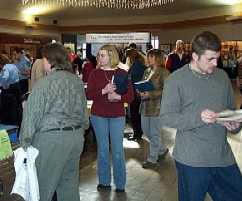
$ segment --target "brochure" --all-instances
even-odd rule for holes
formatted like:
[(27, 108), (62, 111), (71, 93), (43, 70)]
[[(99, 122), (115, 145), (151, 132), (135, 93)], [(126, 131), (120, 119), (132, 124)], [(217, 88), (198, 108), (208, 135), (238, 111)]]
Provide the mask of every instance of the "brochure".
[(155, 89), (153, 84), (152, 81), (148, 80), (142, 80), (144, 81), (135, 82), (134, 85), (136, 89), (140, 92), (151, 91)]

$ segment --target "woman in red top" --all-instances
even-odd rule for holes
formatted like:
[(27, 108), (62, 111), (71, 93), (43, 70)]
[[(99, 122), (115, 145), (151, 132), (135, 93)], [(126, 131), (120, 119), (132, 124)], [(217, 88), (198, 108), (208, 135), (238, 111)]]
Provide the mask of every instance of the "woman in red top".
[(96, 64), (95, 60), (96, 60), (94, 56), (90, 54), (87, 54), (86, 59), (86, 61), (84, 61), (82, 71), (82, 79), (84, 83), (87, 83), (89, 77), (92, 71), (96, 68)]
[(123, 137), (125, 122), (125, 112), (124, 103), (130, 103), (133, 99), (133, 90), (130, 82), (127, 83), (127, 91), (121, 95), (117, 93), (116, 85), (112, 82), (115, 75), (120, 75), (127, 76), (127, 72), (117, 67), (119, 60), (118, 53), (114, 45), (105, 45), (101, 47), (97, 56), (98, 64), (97, 69), (93, 70), (88, 80), (87, 91), (87, 98), (93, 100), (93, 104), (91, 110), (91, 122), (94, 129), (97, 141), (98, 151), (98, 171), (99, 183), (96, 190), (111, 190), (111, 169), (109, 157), (109, 136), (110, 136), (112, 155), (114, 182), (116, 186), (116, 192), (125, 192), (126, 176), (126, 172), (123, 145)]

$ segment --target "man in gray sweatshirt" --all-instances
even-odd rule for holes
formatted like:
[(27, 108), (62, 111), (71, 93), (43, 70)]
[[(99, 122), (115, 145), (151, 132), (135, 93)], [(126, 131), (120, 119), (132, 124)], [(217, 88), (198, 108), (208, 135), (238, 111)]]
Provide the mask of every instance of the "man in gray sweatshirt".
[(165, 83), (162, 97), (160, 114), (162, 125), (174, 128), (177, 128), (176, 140), (173, 155), (175, 159), (178, 179), (178, 187), (179, 201), (204, 201), (207, 191), (214, 201), (242, 201), (242, 178), (241, 173), (237, 165), (230, 146), (227, 141), (227, 131), (237, 133), (240, 128), (240, 123), (234, 121), (219, 123), (215, 120), (218, 116), (218, 112), (228, 109), (235, 109), (232, 86), (225, 72), (217, 68), (217, 59), (219, 58), (221, 46), (221, 41), (216, 35), (210, 32), (203, 32), (194, 37), (192, 44), (192, 61), (179, 70), (170, 75)]

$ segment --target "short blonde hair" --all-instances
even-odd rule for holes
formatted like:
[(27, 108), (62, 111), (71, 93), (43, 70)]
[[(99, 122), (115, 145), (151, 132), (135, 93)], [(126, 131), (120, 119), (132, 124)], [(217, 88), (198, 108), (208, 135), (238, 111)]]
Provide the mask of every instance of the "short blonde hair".
[[(109, 45), (109, 44), (107, 45), (103, 45), (99, 50), (99, 51), (102, 50), (106, 50), (109, 56), (110, 60), (111, 68), (116, 68), (120, 61), (118, 52), (115, 46), (113, 45)], [(99, 59), (99, 54), (98, 52), (97, 59), (98, 61)]]

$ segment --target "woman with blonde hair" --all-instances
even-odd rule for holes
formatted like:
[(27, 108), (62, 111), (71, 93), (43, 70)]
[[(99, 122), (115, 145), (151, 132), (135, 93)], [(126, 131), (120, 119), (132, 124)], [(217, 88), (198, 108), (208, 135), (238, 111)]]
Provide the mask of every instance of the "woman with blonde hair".
[(114, 45), (105, 45), (100, 48), (97, 57), (98, 65), (97, 69), (93, 70), (88, 80), (87, 89), (87, 98), (93, 100), (93, 103), (91, 109), (91, 122), (94, 129), (97, 141), (98, 151), (98, 157), (97, 161), (98, 165), (98, 173), (99, 183), (96, 190), (100, 191), (111, 190), (111, 169), (109, 157), (109, 137), (110, 137), (112, 156), (113, 170), (114, 182), (116, 186), (116, 192), (125, 192), (126, 176), (125, 160), (123, 146), (123, 140), (125, 121), (125, 114), (124, 103), (130, 103), (133, 99), (133, 91), (131, 83), (127, 82), (127, 90), (123, 93), (119, 93), (118, 87), (118, 83), (115, 84), (114, 80), (116, 75), (123, 76), (127, 76), (127, 72), (117, 67), (119, 60), (118, 53)]
[(149, 153), (147, 159), (143, 164), (143, 168), (148, 168), (157, 166), (157, 161), (161, 160), (168, 152), (168, 149), (162, 144), (161, 139), (161, 128), (159, 120), (160, 107), (164, 82), (169, 73), (164, 67), (164, 54), (160, 50), (156, 49), (150, 49), (147, 54), (147, 59), (149, 67), (145, 71), (143, 79), (146, 80), (150, 80), (154, 86), (154, 90), (148, 91), (140, 92), (141, 102), (140, 110), (141, 116), (141, 123), (142, 129), (144, 133), (147, 137), (149, 141)]

